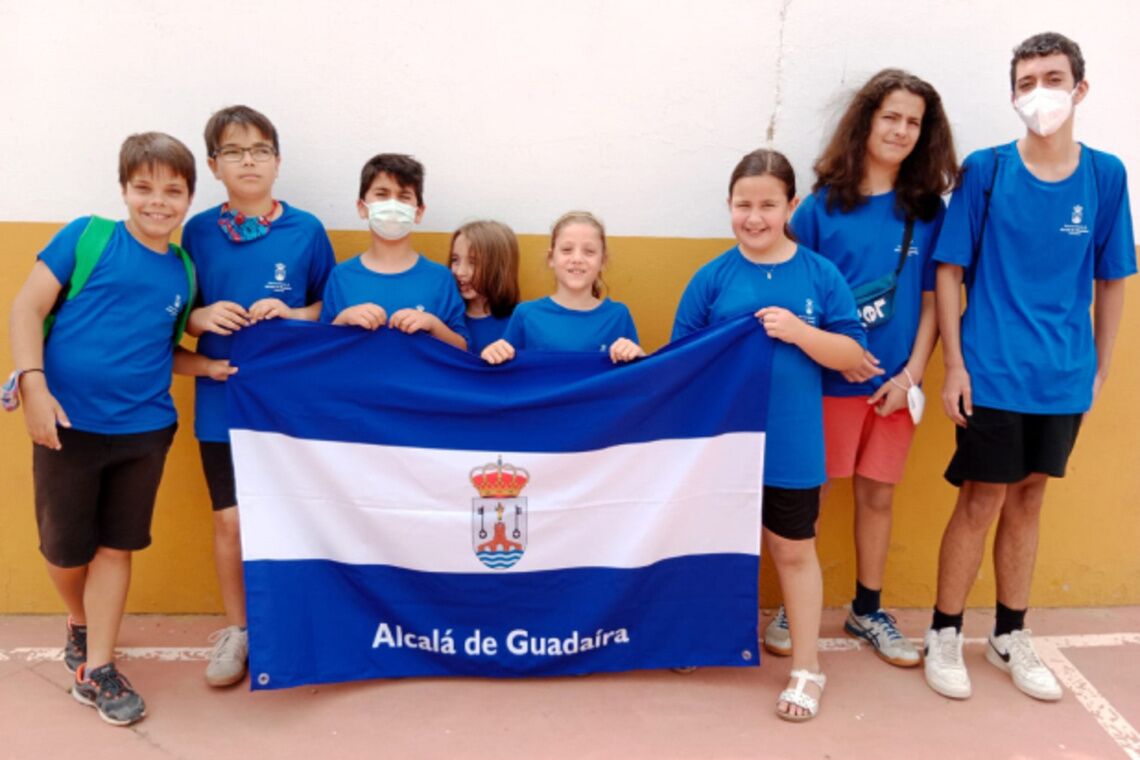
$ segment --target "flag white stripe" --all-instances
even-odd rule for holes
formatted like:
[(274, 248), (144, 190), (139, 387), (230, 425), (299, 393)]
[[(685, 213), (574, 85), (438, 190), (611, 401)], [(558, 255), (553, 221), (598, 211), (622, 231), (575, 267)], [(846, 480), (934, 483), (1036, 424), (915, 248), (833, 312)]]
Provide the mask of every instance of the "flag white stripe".
[(732, 433), (710, 438), (660, 440), (580, 453), (545, 453), (423, 449), (300, 439), (274, 433), (234, 430), (230, 433), (239, 477), (237, 486), (245, 560), (325, 559), (352, 564), (378, 564), (434, 572), (493, 573), (476, 558), (473, 548), (472, 502), (480, 496), (468, 477), (473, 468), (498, 461), (527, 469), (531, 478), (520, 495), (527, 499), (528, 542), (524, 555), (511, 572), (594, 566), (624, 568), (641, 567), (666, 558), (705, 553), (759, 554), (759, 523), (764, 433)]

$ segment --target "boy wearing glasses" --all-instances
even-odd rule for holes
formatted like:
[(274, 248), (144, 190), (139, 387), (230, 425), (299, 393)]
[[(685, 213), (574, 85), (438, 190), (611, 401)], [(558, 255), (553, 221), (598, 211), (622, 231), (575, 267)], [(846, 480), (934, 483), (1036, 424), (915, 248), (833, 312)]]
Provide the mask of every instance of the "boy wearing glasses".
[[(209, 119), (204, 133), (211, 172), (225, 185), (228, 201), (194, 216), (185, 226), (182, 243), (197, 265), (200, 307), (192, 311), (187, 332), (199, 336), (198, 352), (216, 360), (229, 359), (233, 333), (260, 320), (279, 318), (316, 320), (321, 308), (321, 295), (336, 260), (326, 231), (317, 217), (275, 199), (272, 192), (281, 162), (277, 130), (266, 116), (251, 108), (238, 105), (220, 110)], [(248, 650), (239, 522), (223, 382), (201, 375), (196, 381), (195, 430), (213, 510), (215, 562), (227, 625), (211, 636), (214, 646), (205, 674), (211, 686), (226, 686), (239, 682), (245, 674)]]

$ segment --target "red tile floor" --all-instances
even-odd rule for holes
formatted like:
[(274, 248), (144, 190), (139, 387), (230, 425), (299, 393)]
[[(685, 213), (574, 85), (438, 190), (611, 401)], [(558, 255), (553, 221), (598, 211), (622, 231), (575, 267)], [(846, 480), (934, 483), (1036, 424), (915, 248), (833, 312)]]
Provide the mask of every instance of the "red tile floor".
[[(920, 669), (892, 668), (842, 633), (843, 609), (824, 613), (822, 666), (830, 679), (818, 719), (794, 725), (776, 719), (772, 707), (789, 671), (789, 661), (766, 655), (761, 668), (708, 668), (686, 676), (664, 671), (508, 681), (472, 679), (406, 679), (251, 693), (245, 685), (226, 690), (212, 690), (203, 681), (207, 635), (221, 623), (214, 617), (130, 616), (121, 635), (120, 666), (148, 701), (149, 717), (128, 729), (109, 727), (67, 694), (70, 678), (59, 657), (65, 620), (60, 616), (0, 616), (0, 759), (32, 758), (212, 758), (598, 758), (1066, 758), (1140, 758), (1140, 607), (1097, 609), (1030, 610), (1030, 620), (1042, 654), (1067, 687), (1060, 703), (1039, 703), (1015, 690), (1009, 678), (983, 660), (984, 638), (992, 624), (992, 611), (972, 611), (966, 616), (967, 658), (975, 695), (962, 703), (939, 697), (926, 686)], [(930, 622), (927, 610), (899, 611), (900, 629), (917, 638)]]

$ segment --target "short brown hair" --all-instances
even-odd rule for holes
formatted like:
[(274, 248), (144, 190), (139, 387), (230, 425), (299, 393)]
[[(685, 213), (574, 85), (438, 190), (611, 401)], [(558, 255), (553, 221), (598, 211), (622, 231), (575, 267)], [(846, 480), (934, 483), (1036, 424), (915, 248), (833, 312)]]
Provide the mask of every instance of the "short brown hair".
[(472, 288), (486, 298), (491, 314), (497, 318), (509, 317), (519, 302), (520, 290), (518, 281), (519, 265), (519, 250), (517, 238), (509, 226), (495, 221), (479, 220), (462, 225), (451, 237), (451, 247), (459, 235), (463, 235), (468, 242), (474, 269)]
[[(587, 211), (570, 211), (558, 218), (552, 227), (550, 248), (552, 252), (555, 247), (557, 239), (563, 229), (572, 224), (585, 224), (593, 227), (599, 234), (602, 245), (603, 264), (608, 256), (605, 229), (601, 221), (594, 215)], [(592, 296), (600, 299), (605, 291), (605, 285), (601, 272), (591, 287)]]
[(1033, 36), (1025, 40), (1014, 49), (1010, 65), (1010, 78), (1011, 90), (1016, 89), (1016, 66), (1022, 60), (1062, 53), (1069, 59), (1074, 85), (1084, 80), (1085, 72), (1085, 62), (1079, 46), (1076, 42), (1056, 32), (1045, 32)]
[(424, 207), (423, 196), (424, 177), (425, 171), (423, 165), (412, 156), (404, 154), (382, 153), (371, 158), (362, 169), (360, 181), (359, 197), (362, 201), (365, 195), (378, 175), (385, 173), (391, 176), (401, 188), (411, 187), (414, 191), (418, 207)]
[(264, 115), (252, 108), (242, 105), (235, 105), (220, 110), (214, 113), (208, 121), (204, 131), (204, 135), (208, 157), (215, 158), (219, 149), (222, 138), (227, 127), (235, 125), (249, 127), (255, 129), (271, 142), (275, 153), (280, 154), (280, 149), (277, 131), (271, 121)]
[(190, 194), (195, 193), (196, 169), (195, 160), (191, 152), (182, 142), (171, 136), (160, 132), (146, 132), (130, 135), (122, 145), (119, 158), (119, 180), (121, 187), (125, 188), (132, 176), (143, 166), (153, 169), (157, 165), (165, 166), (174, 174), (185, 179)]

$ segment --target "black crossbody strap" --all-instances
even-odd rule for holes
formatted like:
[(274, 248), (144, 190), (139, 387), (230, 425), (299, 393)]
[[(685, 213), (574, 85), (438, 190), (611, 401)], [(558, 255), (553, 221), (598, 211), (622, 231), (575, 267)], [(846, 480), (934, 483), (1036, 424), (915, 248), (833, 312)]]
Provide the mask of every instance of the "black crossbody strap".
[(915, 222), (913, 217), (907, 215), (899, 260), (895, 273), (896, 278), (900, 274), (905, 264), (910, 245), (912, 240)]

